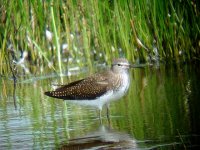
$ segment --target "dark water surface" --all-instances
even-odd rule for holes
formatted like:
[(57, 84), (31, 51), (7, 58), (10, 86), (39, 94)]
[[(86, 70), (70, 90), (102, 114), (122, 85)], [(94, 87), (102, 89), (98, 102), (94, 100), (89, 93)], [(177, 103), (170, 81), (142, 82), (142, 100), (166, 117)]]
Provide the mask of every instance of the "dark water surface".
[[(60, 82), (60, 78), (56, 77), (46, 78), (40, 77), (36, 78), (32, 77), (26, 77), (17, 81), (16, 87), (15, 91), (12, 79), (2, 78), (0, 80), (0, 149), (162, 149), (166, 150), (173, 149), (200, 149), (200, 91), (200, 70), (198, 65), (186, 65), (166, 66), (162, 65), (159, 67), (147, 67), (144, 69), (131, 70), (131, 78), (132, 76), (131, 86), (127, 95), (119, 101), (110, 104), (110, 124), (106, 118), (106, 109), (103, 110), (103, 123), (99, 124), (98, 113), (95, 108), (81, 106), (77, 106), (73, 104), (66, 103), (61, 100), (56, 100), (48, 97), (43, 94), (45, 90), (51, 90), (51, 85)], [(85, 73), (83, 76), (79, 75), (74, 75), (69, 78), (63, 77), (65, 83), (86, 77)]]

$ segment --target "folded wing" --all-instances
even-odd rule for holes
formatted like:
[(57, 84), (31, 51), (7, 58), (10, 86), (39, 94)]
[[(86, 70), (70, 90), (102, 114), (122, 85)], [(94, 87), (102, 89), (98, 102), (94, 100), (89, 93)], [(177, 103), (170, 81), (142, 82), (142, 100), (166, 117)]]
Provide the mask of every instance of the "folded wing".
[(69, 100), (92, 100), (97, 98), (106, 93), (109, 87), (109, 81), (105, 78), (101, 76), (95, 75), (97, 76), (88, 77), (88, 78), (76, 81), (69, 84), (61, 87), (55, 90), (56, 91), (51, 91), (45, 92), (45, 95), (56, 98), (60, 99)]

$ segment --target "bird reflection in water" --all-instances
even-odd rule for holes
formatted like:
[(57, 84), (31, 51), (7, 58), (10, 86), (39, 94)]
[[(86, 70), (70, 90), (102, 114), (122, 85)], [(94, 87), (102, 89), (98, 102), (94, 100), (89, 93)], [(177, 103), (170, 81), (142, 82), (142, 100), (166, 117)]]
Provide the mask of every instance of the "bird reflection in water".
[(62, 144), (59, 149), (63, 150), (67, 150), (86, 149), (137, 149), (137, 144), (135, 139), (133, 138), (128, 134), (114, 130), (109, 127), (107, 127), (103, 125), (101, 125), (96, 131), (88, 133), (88, 134), (82, 137), (74, 138), (67, 141), (67, 144)]

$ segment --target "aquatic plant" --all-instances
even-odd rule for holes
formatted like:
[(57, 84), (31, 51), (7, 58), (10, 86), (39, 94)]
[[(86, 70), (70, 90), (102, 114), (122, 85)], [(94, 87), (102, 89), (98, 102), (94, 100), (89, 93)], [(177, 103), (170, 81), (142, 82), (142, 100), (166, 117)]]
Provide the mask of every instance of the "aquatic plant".
[(159, 64), (160, 60), (167, 61), (182, 61), (199, 60), (199, 38), (200, 32), (199, 28), (200, 20), (198, 6), (200, 5), (194, 1), (189, 0), (181, 1), (175, 1), (171, 0), (161, 1), (157, 0), (149, 1), (144, 0), (138, 1), (135, 0), (131, 1), (112, 1), (80, 0), (75, 1), (71, 0), (65, 1), (44, 1), (35, 0), (31, 1), (20, 1), (18, 3), (7, 1), (1, 1), (0, 10), (0, 45), (1, 49), (0, 58), (0, 74), (12, 74), (9, 65), (13, 65), (13, 59), (16, 63), (21, 60), (24, 52), (28, 53), (27, 57), (23, 60), (27, 60), (27, 68), (33, 67), (32, 72), (37, 73), (46, 68), (57, 70), (58, 74), (62, 74), (63, 70), (66, 70), (66, 64), (62, 65), (67, 57), (67, 66), (92, 66), (94, 61), (105, 61), (110, 62), (113, 57), (125, 57), (134, 62), (155, 62)]

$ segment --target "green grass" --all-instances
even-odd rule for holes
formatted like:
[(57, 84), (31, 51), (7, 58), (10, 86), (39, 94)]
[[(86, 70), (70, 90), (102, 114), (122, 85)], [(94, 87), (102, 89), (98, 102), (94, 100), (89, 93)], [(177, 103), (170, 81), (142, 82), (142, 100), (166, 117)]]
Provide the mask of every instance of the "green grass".
[[(1, 1), (0, 10), (0, 45), (1, 49), (0, 58), (0, 74), (4, 74), (8, 75), (12, 72), (9, 69), (9, 58), (10, 51), (7, 46), (11, 44), (16, 55), (20, 50), (27, 51), (29, 55), (28, 63), (32, 66), (47, 68), (49, 63), (52, 62), (53, 68), (57, 68), (59, 74), (62, 74), (65, 66), (62, 61), (63, 58), (72, 57), (73, 61), (68, 65), (92, 66), (93, 62), (97, 60), (110, 62), (113, 57), (126, 57), (133, 62), (137, 61), (142, 62), (159, 62), (160, 60), (177, 62), (184, 61), (199, 60), (200, 53), (199, 48), (200, 31), (199, 27), (200, 21), (199, 12), (198, 8), (199, 4), (189, 0), (181, 1), (158, 1), (160, 0), (147, 1), (143, 0), (139, 1), (135, 0), (119, 1), (112, 0), (108, 1), (85, 0), (81, 1), (67, 0), (69, 1), (42, 1), (38, 0), (13, 2), (8, 1)], [(53, 35), (53, 41), (48, 41), (45, 37), (45, 31), (48, 26)], [(63, 43), (68, 43), (68, 52), (64, 53), (60, 50)]]

